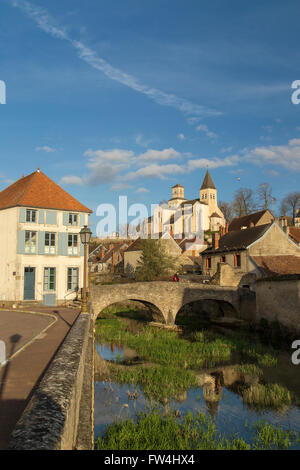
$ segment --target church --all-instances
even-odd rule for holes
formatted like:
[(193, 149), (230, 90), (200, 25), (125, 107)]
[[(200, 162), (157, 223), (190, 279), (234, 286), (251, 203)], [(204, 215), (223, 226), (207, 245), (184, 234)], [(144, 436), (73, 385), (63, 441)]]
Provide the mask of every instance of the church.
[(154, 211), (153, 215), (144, 221), (142, 232), (144, 236), (146, 233), (152, 236), (158, 237), (167, 232), (176, 238), (189, 238), (200, 235), (200, 231), (219, 231), (221, 227), (225, 227), (226, 223), (223, 213), (218, 207), (217, 196), (217, 190), (213, 182), (208, 169), (199, 192), (199, 198), (189, 200), (184, 197), (184, 187), (178, 183), (172, 187), (172, 195), (167, 204), (160, 204)]

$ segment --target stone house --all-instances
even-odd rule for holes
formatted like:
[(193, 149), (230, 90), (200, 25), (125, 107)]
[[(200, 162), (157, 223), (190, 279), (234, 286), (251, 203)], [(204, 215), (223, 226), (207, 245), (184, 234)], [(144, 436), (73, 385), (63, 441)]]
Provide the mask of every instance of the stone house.
[(63, 303), (76, 297), (78, 289), (83, 286), (83, 245), (81, 245), (79, 232), (83, 226), (89, 224), (89, 216), (92, 211), (79, 202), (39, 170), (19, 180), (0, 192), (0, 222), (1, 226), (0, 237), (0, 298), (3, 303), (13, 303), (21, 301), (38, 301), (51, 306)]
[[(141, 238), (137, 238), (124, 252), (124, 271), (127, 275), (133, 273), (136, 269), (140, 260), (142, 255)], [(159, 240), (168, 255), (172, 256), (179, 259), (182, 252), (182, 250), (179, 245), (170, 234), (167, 233), (162, 236)]]
[(122, 268), (124, 260), (124, 251), (130, 246), (126, 243), (119, 243), (115, 244), (110, 244), (107, 250), (103, 244), (99, 245), (99, 250), (96, 249), (91, 255), (89, 263), (91, 272), (100, 272), (98, 273), (112, 272), (116, 270), (120, 270)]
[(203, 265), (203, 273), (212, 277), (221, 271), (226, 272), (226, 285), (237, 285), (244, 282), (246, 284), (250, 283), (248, 274), (252, 274), (254, 279), (270, 272), (271, 266), (274, 270), (276, 266), (280, 273), (285, 270), (297, 272), (299, 268), (300, 254), (300, 249), (297, 245), (282, 229), (275, 221), (271, 224), (258, 225), (247, 229), (231, 231), (220, 237), (218, 233), (214, 233), (212, 246), (202, 253)]

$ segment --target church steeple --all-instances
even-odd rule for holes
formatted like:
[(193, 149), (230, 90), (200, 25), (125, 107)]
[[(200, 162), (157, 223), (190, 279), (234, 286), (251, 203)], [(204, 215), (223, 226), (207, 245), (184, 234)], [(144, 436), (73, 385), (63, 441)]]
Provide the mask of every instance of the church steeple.
[(208, 170), (207, 169), (203, 183), (200, 189), (200, 202), (201, 202), (208, 205), (209, 207), (209, 215), (211, 215), (218, 209), (217, 202), (217, 190), (213, 182), (210, 174)]
[(203, 183), (200, 189), (200, 190), (207, 189), (215, 189), (216, 191), (216, 188), (213, 182), (210, 174), (208, 170), (207, 169), (205, 177), (203, 181)]

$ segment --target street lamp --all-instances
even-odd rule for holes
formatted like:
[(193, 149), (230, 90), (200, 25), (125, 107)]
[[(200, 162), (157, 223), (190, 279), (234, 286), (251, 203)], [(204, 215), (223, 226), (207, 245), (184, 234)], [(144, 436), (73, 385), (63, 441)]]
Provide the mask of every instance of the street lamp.
[(86, 225), (81, 229), (80, 234), (81, 243), (84, 245), (84, 268), (83, 285), (83, 289), (82, 304), (81, 313), (88, 313), (87, 304), (87, 269), (88, 251), (88, 247), (91, 237), (92, 233), (90, 229)]

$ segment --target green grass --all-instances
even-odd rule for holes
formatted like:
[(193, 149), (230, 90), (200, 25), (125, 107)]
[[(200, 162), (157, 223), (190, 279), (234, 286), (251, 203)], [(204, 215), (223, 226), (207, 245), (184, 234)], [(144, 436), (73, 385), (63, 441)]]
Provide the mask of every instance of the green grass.
[(259, 377), (263, 375), (263, 371), (258, 367), (254, 364), (242, 364), (244, 365), (237, 366), (237, 371), (242, 374), (254, 377)]
[(207, 367), (211, 367), (222, 364), (230, 363), (234, 354), (240, 356), (243, 361), (254, 362), (261, 366), (271, 366), (277, 363), (276, 353), (272, 349), (250, 339), (243, 333), (237, 332), (231, 337), (225, 337), (213, 332), (207, 331), (201, 331), (194, 333), (192, 341), (180, 338), (176, 332), (157, 328), (149, 326), (145, 326), (134, 332), (120, 319), (115, 317), (107, 319), (98, 319), (96, 323), (96, 335), (100, 341), (111, 342), (117, 342), (135, 350), (141, 359), (163, 365), (168, 365), (183, 368), (197, 369)]
[(248, 405), (252, 406), (257, 409), (263, 409), (268, 408), (275, 409), (279, 409), (285, 406), (289, 406), (292, 401), (291, 393), (284, 387), (278, 384), (268, 384), (264, 385), (260, 384), (256, 384), (251, 386), (243, 392), (243, 399)]
[(172, 367), (160, 366), (147, 367), (141, 366), (131, 367), (127, 368), (121, 367), (111, 364), (110, 368), (113, 377), (119, 384), (137, 385), (141, 385), (146, 396), (151, 399), (155, 399), (162, 402), (164, 398), (176, 398), (186, 390), (191, 387), (197, 385), (196, 377), (192, 371)]
[(262, 422), (256, 424), (254, 430), (255, 436), (250, 443), (234, 435), (228, 438), (221, 435), (212, 419), (203, 413), (193, 414), (189, 412), (182, 421), (170, 414), (164, 417), (155, 410), (150, 413), (140, 413), (136, 422), (130, 419), (124, 420), (119, 423), (112, 424), (107, 427), (103, 436), (96, 439), (95, 450), (239, 450), (262, 449), (289, 449), (293, 443), (299, 443), (299, 437), (296, 433), (284, 430)]

